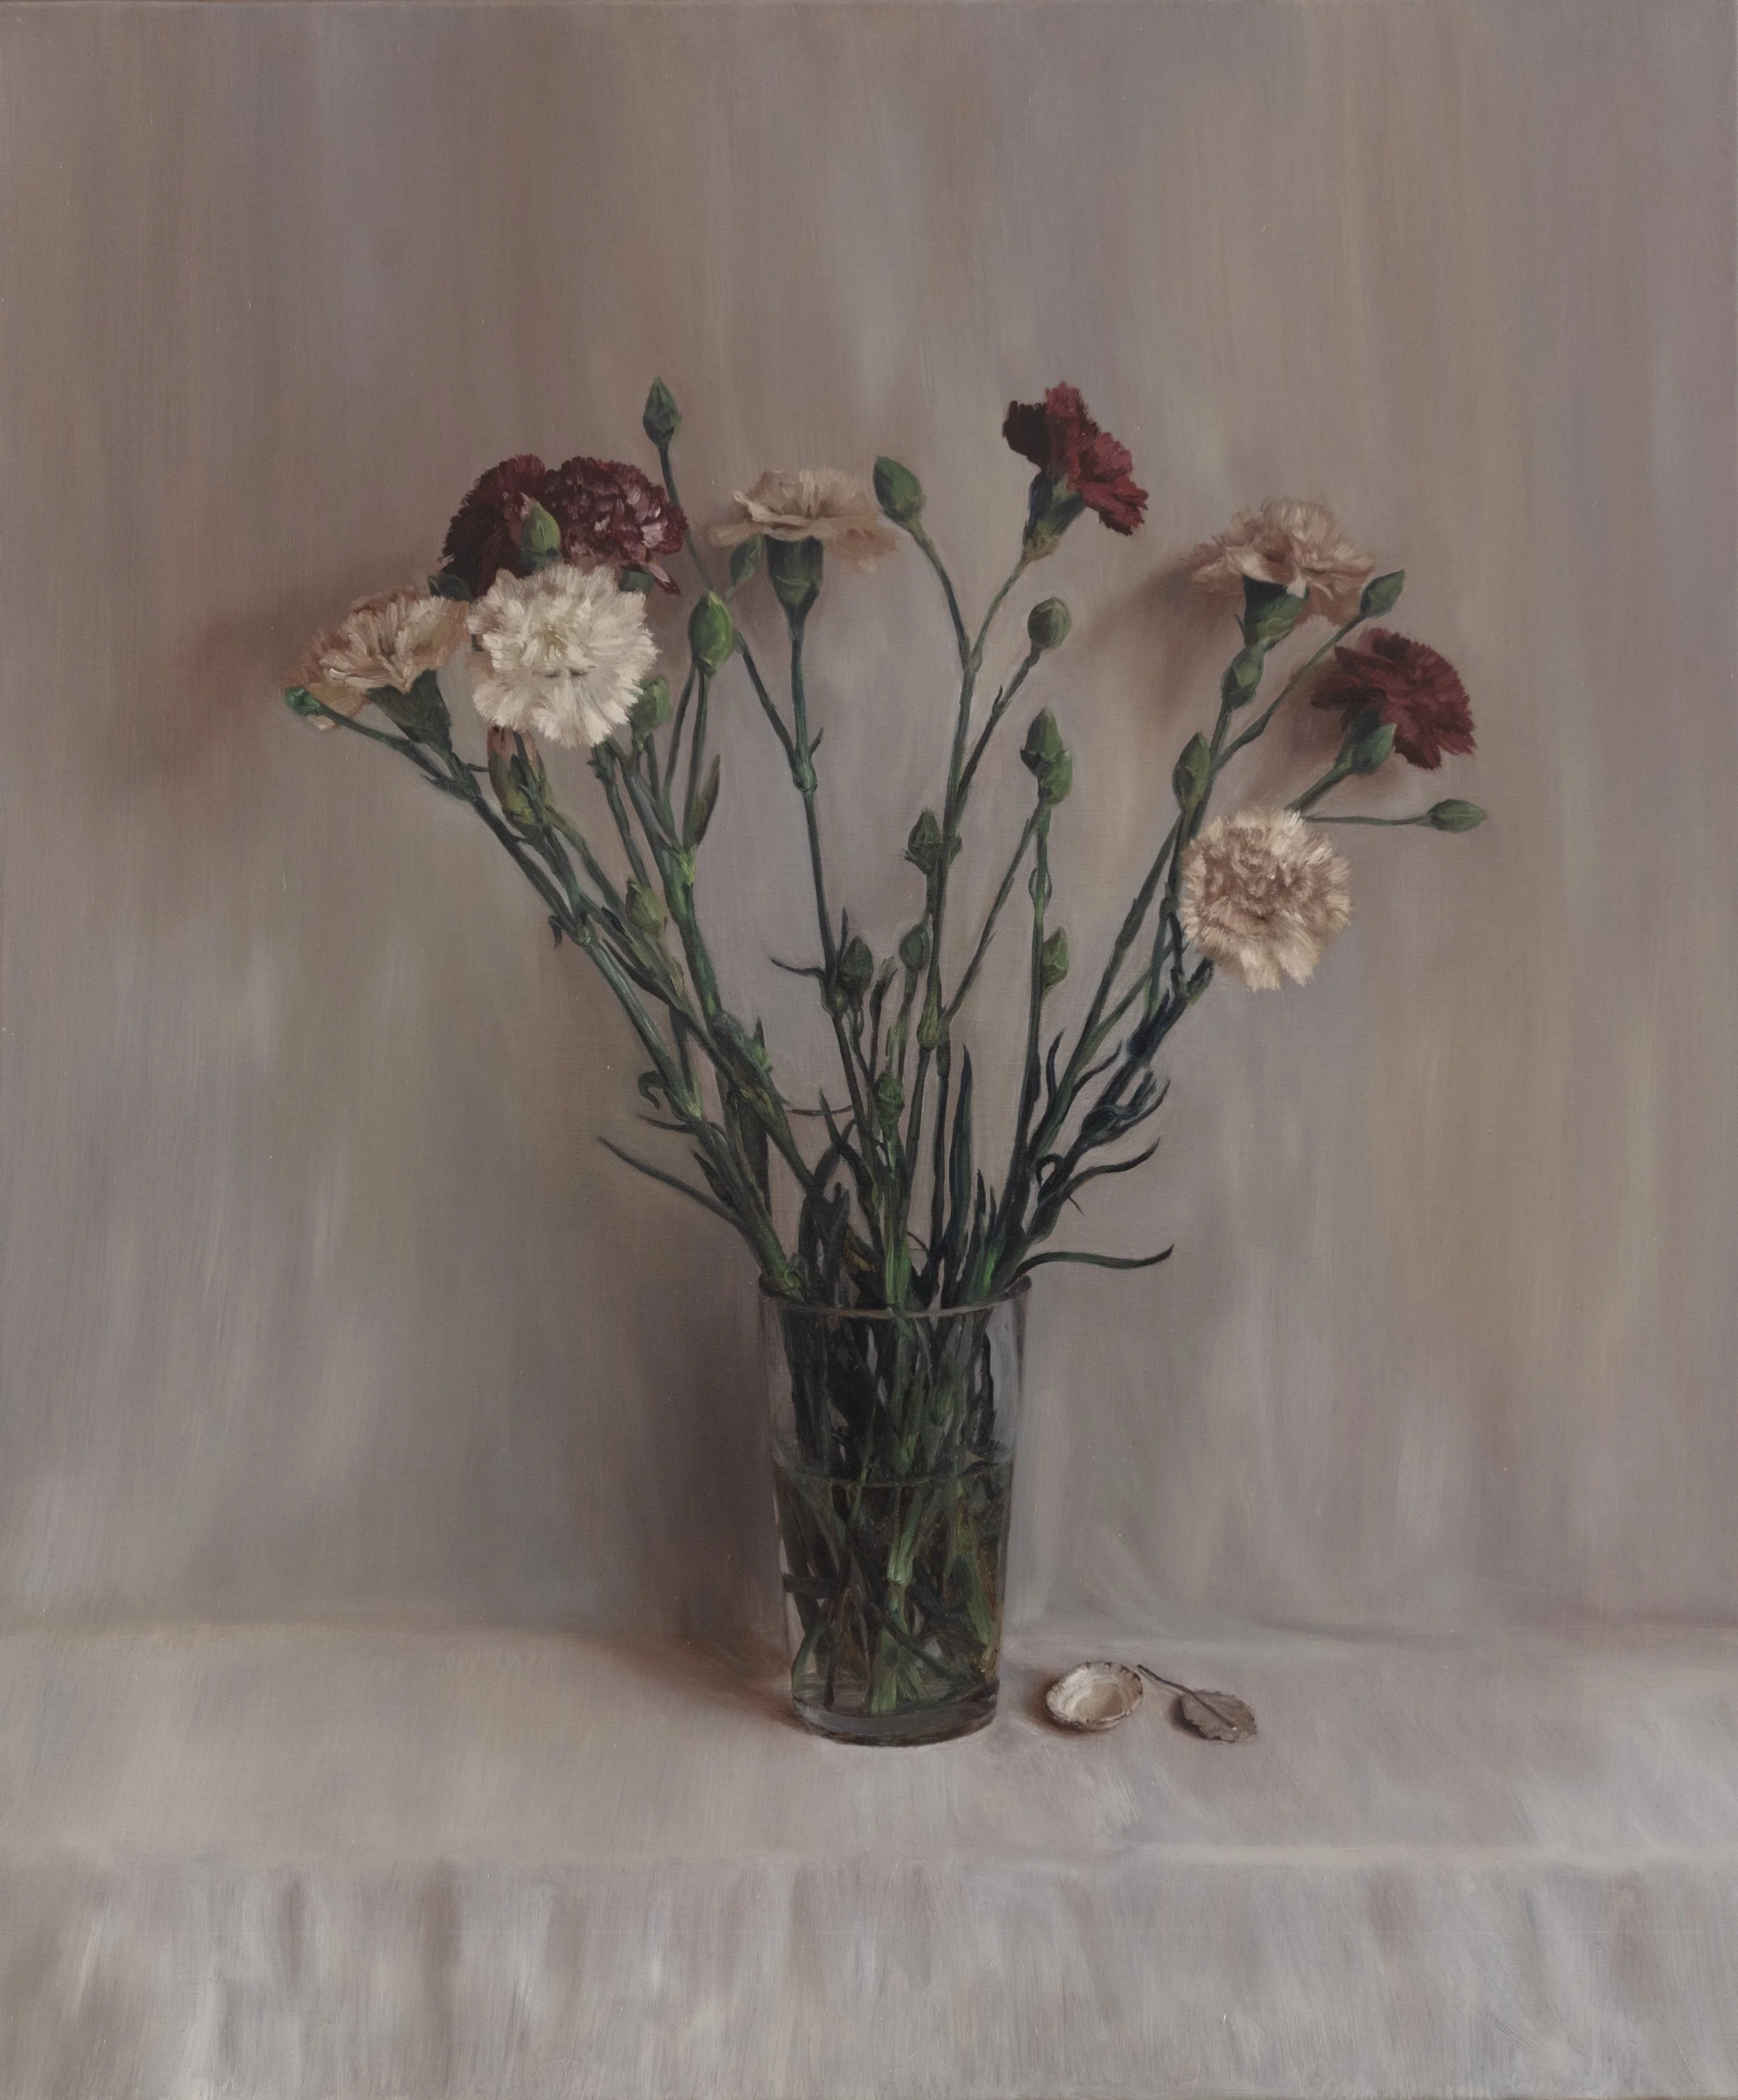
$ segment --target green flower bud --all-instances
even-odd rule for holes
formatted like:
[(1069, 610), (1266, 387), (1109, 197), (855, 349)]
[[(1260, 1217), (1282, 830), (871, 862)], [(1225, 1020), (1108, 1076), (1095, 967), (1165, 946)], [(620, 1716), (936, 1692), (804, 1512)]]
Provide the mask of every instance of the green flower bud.
[(704, 840), (718, 801), (721, 779), (721, 757), (715, 754), (710, 763), (696, 796), (688, 841), (690, 847), (698, 847)]
[(294, 713), (305, 718), (324, 721), (319, 703), (307, 688), (301, 686), (292, 686), (285, 690), (282, 696), (285, 705)]
[(1406, 573), (1402, 570), (1374, 577), (1364, 586), (1360, 602), (1360, 616), (1365, 619), (1379, 617), (1388, 612), (1399, 600), (1404, 586)]
[(1349, 771), (1355, 774), (1370, 774), (1378, 770), (1393, 753), (1396, 726), (1391, 723), (1356, 723), (1343, 748), (1341, 757)]
[(895, 523), (908, 527), (920, 518), (924, 507), (924, 492), (917, 477), (893, 458), (884, 456), (876, 458), (873, 471), (873, 483), (876, 496), (884, 514)]
[(933, 986), (925, 1001), (918, 1026), (917, 1039), (920, 1048), (933, 1052), (942, 1039), (944, 1022), (938, 993)]
[(896, 1130), (905, 1102), (904, 1089), (895, 1070), (888, 1068), (878, 1077), (874, 1091), (876, 1118), (884, 1132), (891, 1136)]
[(636, 880), (630, 880), (626, 887), (625, 906), (627, 917), (634, 929), (654, 939), (662, 936), (667, 916), (664, 903), (656, 890)]
[(837, 957), (836, 974), (838, 985), (848, 1001), (855, 1002), (865, 995), (874, 978), (875, 959), (870, 946), (861, 935), (854, 935)]
[(1058, 649), (1066, 639), (1071, 629), (1071, 616), (1066, 604), (1058, 598), (1050, 597), (1038, 602), (1029, 613), (1027, 624), (1028, 638), (1034, 651), (1042, 653)]
[(561, 551), (561, 530), (554, 516), (540, 503), (533, 500), (529, 505), (520, 527), (521, 554), (528, 570), (541, 569), (558, 559)]
[(492, 726), (487, 732), (487, 746), (489, 778), (502, 814), (519, 829), (527, 832), (539, 830), (545, 821), (544, 803), (547, 786), (546, 773), (536, 744), (528, 735)]
[(655, 378), (649, 390), (642, 414), (642, 428), (649, 441), (661, 452), (672, 442), (680, 429), (682, 418), (673, 395), (661, 378)]
[(659, 728), (671, 718), (672, 708), (670, 690), (667, 679), (656, 673), (641, 683), (637, 696), (629, 711), (629, 722), (633, 747), (637, 751), (643, 748)]
[(758, 570), (762, 559), (763, 543), (761, 537), (757, 535), (738, 544), (731, 551), (729, 566), (730, 585), (733, 593)]
[(1244, 704), (1253, 697), (1261, 682), (1266, 658), (1266, 646), (1258, 642), (1245, 647), (1233, 660), (1222, 679), (1221, 696), (1224, 705), (1233, 709)]
[(911, 828), (907, 842), (905, 857), (928, 877), (933, 876), (941, 862), (942, 841), (942, 828), (933, 810), (926, 808)]
[(1022, 761), (1037, 780), (1041, 801), (1047, 806), (1053, 806), (1065, 799), (1071, 786), (1071, 761), (1051, 709), (1046, 708), (1032, 721), (1021, 754)]
[(905, 968), (914, 975), (924, 968), (929, 960), (930, 951), (930, 933), (927, 921), (920, 921), (908, 930), (900, 941), (898, 951), (900, 960)]
[(792, 618), (805, 616), (818, 597), (823, 578), (823, 550), (820, 540), (812, 538), (795, 541), (770, 538), (765, 543), (765, 558), (775, 593)]
[(729, 610), (717, 594), (708, 591), (695, 605), (688, 621), (688, 639), (695, 661), (708, 677), (716, 673), (728, 660), (735, 646), (735, 632)]
[(1245, 610), (1242, 625), (1246, 643), (1270, 646), (1285, 638), (1303, 617), (1309, 603), (1306, 596), (1290, 594), (1283, 586), (1246, 577), (1244, 585)]
[(1476, 828), (1485, 820), (1487, 813), (1480, 806), (1463, 800), (1449, 799), (1434, 805), (1428, 813), (1429, 823), (1433, 828), (1447, 832), (1466, 832)]
[(1174, 794), (1180, 809), (1186, 812), (1193, 810), (1200, 801), (1211, 778), (1211, 756), (1207, 739), (1198, 731), (1185, 747), (1173, 770), (1172, 782)]
[(1039, 978), (1042, 994), (1046, 995), (1066, 978), (1070, 966), (1069, 947), (1065, 929), (1059, 928), (1045, 939), (1041, 948)]

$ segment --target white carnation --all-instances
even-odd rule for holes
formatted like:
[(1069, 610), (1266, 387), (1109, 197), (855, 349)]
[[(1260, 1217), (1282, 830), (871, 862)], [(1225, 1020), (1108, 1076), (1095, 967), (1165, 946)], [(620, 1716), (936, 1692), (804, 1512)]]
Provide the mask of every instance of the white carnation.
[(483, 660), (473, 665), (472, 696), (479, 712), (487, 723), (574, 748), (592, 749), (626, 724), (641, 682), (652, 672), (656, 654), (642, 594), (622, 590), (607, 570), (584, 571), (558, 562), (522, 579), (503, 571), (470, 612), (470, 631)]

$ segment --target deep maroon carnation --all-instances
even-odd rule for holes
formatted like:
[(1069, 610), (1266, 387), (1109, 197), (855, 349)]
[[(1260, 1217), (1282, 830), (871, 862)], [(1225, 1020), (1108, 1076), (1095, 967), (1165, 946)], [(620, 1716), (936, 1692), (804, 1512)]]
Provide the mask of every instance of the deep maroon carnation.
[(1468, 754), (1476, 748), (1470, 702), (1459, 676), (1447, 660), (1427, 645), (1393, 631), (1377, 629), (1362, 646), (1337, 647), (1334, 663), (1321, 680), (1312, 697), (1314, 706), (1339, 710), (1348, 721), (1365, 712), (1395, 727), (1395, 750), (1412, 765), (1431, 770), (1440, 766), (1444, 754)]
[(1127, 449), (1091, 418), (1078, 389), (1065, 382), (1048, 389), (1043, 404), (1010, 404), (1003, 432), (1011, 447), (1052, 481), (1062, 483), (1113, 530), (1128, 536), (1141, 523), (1148, 496), (1131, 479), (1132, 458)]
[(443, 552), (446, 566), (461, 577), (474, 598), (486, 592), (502, 568), (520, 574), (520, 533), (529, 503), (542, 500), (549, 472), (538, 456), (527, 454), (509, 458), (483, 474), (466, 496), (449, 525)]
[(552, 471), (540, 499), (560, 527), (563, 558), (582, 566), (604, 565), (615, 568), (637, 567), (647, 570), (666, 591), (678, 588), (658, 557), (680, 552), (687, 531), (684, 513), (639, 470), (630, 464), (576, 457)]

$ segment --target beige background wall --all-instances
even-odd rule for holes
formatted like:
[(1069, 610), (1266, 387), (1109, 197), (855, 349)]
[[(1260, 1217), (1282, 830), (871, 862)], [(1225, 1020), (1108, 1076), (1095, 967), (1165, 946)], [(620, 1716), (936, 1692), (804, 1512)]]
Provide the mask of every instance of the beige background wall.
[[(275, 1614), (378, 1608), (718, 1628), (772, 1595), (748, 1275), (733, 1242), (612, 1164), (593, 1137), (633, 1131), (628, 1035), (482, 833), (383, 757), (309, 733), (274, 704), (276, 677), (312, 624), (426, 562), (470, 477), (514, 449), (642, 454), (637, 412), (655, 371), (683, 403), (685, 492), (704, 519), (763, 465), (908, 460), (971, 600), (1000, 577), (1017, 537), (1025, 474), (996, 435), (1004, 403), (1067, 375), (1131, 448), (1154, 502), (1132, 544), (1083, 525), (1040, 581), (1074, 603), (1077, 633), (1048, 683), (1078, 756), (1054, 857), (1081, 977), (1164, 818), (1168, 768), (1227, 651), (1162, 578), (1189, 544), (1268, 493), (1320, 493), (1411, 580), (1403, 621), (1454, 658), (1475, 697), (1480, 757), (1375, 792), (1373, 807), (1463, 791), (1494, 812), (1472, 839), (1353, 832), (1357, 919), (1308, 991), (1216, 994), (1179, 1042), (1157, 1169), (1109, 1189), (1076, 1244), (1178, 1252), (1149, 1276), (1048, 1275), (1034, 1320), (1021, 1599), (1330, 1624), (1731, 1616), (1738, 1609), (1735, 858), (1732, 15), (1717, 5), (1221, 5), (769, 9), (35, 8), (0, 12), (0, 534), (7, 616), (0, 635), (0, 1607), (15, 1614)], [(926, 578), (911, 558), (829, 587), (814, 651), (836, 893), (884, 946), (915, 908), (898, 844), (945, 761), (946, 631)], [(804, 909), (796, 805), (744, 691), (725, 698), (726, 796), (704, 867), (730, 974), (810, 1084), (825, 1067), (805, 992), (770, 968)], [(1000, 833), (1024, 803), (1012, 743), (983, 797)], [(1013, 953), (979, 1028), (1009, 1039)]]

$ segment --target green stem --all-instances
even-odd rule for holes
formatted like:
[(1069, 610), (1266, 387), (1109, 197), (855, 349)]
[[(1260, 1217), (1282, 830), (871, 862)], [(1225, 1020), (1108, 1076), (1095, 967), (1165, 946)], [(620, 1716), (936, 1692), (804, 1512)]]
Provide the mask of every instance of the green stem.
[(990, 946), (999, 916), (1006, 902), (1027, 850), (1038, 828), (1043, 806), (1041, 803), (1026, 823), (1016, 849), (987, 915), (977, 947), (951, 999), (944, 1010), (944, 1020), (951, 1023), (972, 989)]

